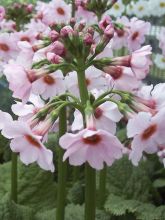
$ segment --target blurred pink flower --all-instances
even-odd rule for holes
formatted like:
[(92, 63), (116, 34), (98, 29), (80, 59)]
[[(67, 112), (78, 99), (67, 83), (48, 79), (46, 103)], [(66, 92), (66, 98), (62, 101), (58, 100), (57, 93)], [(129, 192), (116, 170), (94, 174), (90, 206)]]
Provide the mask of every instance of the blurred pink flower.
[(136, 115), (136, 116), (129, 120), (127, 127), (127, 134), (129, 138), (133, 138), (132, 144), (131, 146), (132, 150), (130, 154), (130, 160), (131, 158), (133, 164), (137, 166), (143, 154), (141, 153), (145, 152), (151, 154), (157, 152), (158, 148), (158, 146), (164, 143), (165, 141), (164, 131), (165, 127), (164, 119), (165, 115), (165, 109), (163, 109), (155, 115), (153, 116), (149, 113), (145, 112), (141, 112)]
[(54, 173), (53, 157), (53, 153), (44, 146), (40, 141), (41, 137), (34, 134), (26, 123), (22, 121), (13, 121), (12, 123), (8, 124), (3, 128), (2, 132), (3, 136), (4, 136), (9, 139), (12, 139), (10, 145), (12, 151), (20, 154), (20, 159), (24, 164), (28, 165), (34, 162), (38, 162), (37, 163), (41, 168), (45, 170), (49, 170)]

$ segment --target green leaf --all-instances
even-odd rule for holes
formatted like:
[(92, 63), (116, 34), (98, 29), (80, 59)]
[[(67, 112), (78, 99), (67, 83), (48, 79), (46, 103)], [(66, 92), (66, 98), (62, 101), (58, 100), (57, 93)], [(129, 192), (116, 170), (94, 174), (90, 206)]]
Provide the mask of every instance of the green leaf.
[(33, 220), (34, 213), (33, 210), (27, 207), (20, 205), (16, 204), (9, 199), (9, 195), (7, 194), (0, 202), (0, 219), (3, 220)]
[(161, 178), (160, 179), (156, 179), (153, 183), (153, 186), (156, 188), (160, 188), (165, 187), (165, 179)]

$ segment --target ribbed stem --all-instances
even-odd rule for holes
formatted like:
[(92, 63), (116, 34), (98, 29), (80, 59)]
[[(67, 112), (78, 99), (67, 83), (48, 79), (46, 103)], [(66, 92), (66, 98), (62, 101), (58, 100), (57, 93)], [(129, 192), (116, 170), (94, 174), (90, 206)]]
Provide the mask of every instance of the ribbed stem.
[[(58, 187), (57, 201), (56, 218), (56, 220), (64, 220), (65, 218), (65, 212), (66, 194), (66, 188), (67, 170), (67, 161), (63, 162), (63, 157), (64, 151), (60, 146), (59, 150), (58, 159), (58, 184), (57, 189)], [(66, 108), (63, 108), (60, 113), (59, 118), (59, 137), (60, 137), (64, 134), (65, 134), (67, 128), (66, 119)]]
[(102, 209), (104, 205), (106, 193), (106, 182), (107, 170), (107, 166), (105, 165), (104, 169), (100, 171), (99, 182), (99, 186), (98, 201), (98, 208)]
[[(95, 216), (96, 200), (96, 174), (95, 170), (91, 167), (90, 167), (88, 163), (86, 163), (85, 174), (85, 220), (95, 220)], [(77, 74), (78, 75), (78, 79), (79, 89), (82, 105), (83, 104), (84, 106), (89, 98), (86, 82), (85, 74), (85, 70), (80, 69)], [(80, 63), (79, 66), (82, 67), (84, 63)]]
[(11, 200), (15, 202), (16, 204), (17, 202), (17, 154), (13, 152), (12, 153), (11, 169)]

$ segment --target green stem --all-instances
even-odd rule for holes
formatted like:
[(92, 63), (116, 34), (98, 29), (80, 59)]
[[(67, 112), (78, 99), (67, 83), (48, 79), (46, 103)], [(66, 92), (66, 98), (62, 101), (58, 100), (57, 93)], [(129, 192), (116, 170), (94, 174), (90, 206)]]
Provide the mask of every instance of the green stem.
[[(59, 150), (58, 161), (58, 184), (57, 189), (58, 187), (57, 201), (56, 218), (58, 220), (64, 220), (65, 216), (64, 217), (65, 212), (66, 194), (66, 188), (67, 170), (67, 161), (63, 162), (63, 157), (64, 151), (60, 146)], [(67, 128), (66, 119), (66, 108), (64, 108), (60, 111), (59, 118), (59, 137), (60, 137), (65, 134)]]
[(85, 172), (85, 180), (86, 182), (85, 187), (86, 185), (85, 192), (85, 220), (95, 220), (95, 215), (96, 199), (96, 171), (86, 163)]
[[(85, 176), (85, 198), (85, 220), (95, 220), (95, 213), (96, 203), (95, 205), (96, 197), (95, 199), (96, 193), (95, 195), (96, 189), (96, 174), (95, 170), (88, 165), (88, 163), (86, 163)], [(89, 97), (86, 82), (85, 74), (85, 70), (81, 69), (77, 72), (79, 88), (80, 95), (82, 104), (85, 105), (89, 99)], [(83, 62), (82, 62), (78, 65), (81, 67), (83, 66)]]
[[(87, 88), (85, 75), (85, 71), (86, 70), (80, 69), (77, 74), (78, 76), (78, 81), (80, 96), (82, 104), (85, 105), (87, 101), (88, 99), (89, 101), (89, 97)], [(81, 63), (80, 65), (82, 65)]]
[(76, 8), (75, 4), (75, 0), (72, 0), (72, 18), (76, 17), (75, 16), (75, 12)]
[(107, 170), (107, 166), (105, 165), (104, 169), (100, 171), (99, 183), (99, 187), (98, 200), (98, 208), (102, 209), (104, 205), (106, 193), (106, 182)]
[(12, 162), (11, 167), (11, 200), (15, 202), (16, 204), (17, 202), (17, 154), (13, 152), (12, 153), (12, 159), (11, 164)]

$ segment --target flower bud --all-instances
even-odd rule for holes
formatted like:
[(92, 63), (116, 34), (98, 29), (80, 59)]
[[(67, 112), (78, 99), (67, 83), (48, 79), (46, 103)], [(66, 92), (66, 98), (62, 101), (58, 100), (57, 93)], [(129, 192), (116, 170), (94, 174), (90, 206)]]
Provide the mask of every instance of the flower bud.
[(65, 53), (65, 49), (63, 44), (59, 41), (55, 41), (51, 46), (51, 52), (52, 52), (60, 56), (63, 56)]
[(112, 24), (111, 24), (107, 26), (104, 31), (104, 35), (106, 35), (109, 39), (109, 40), (113, 38), (114, 34), (114, 28)]
[(29, 14), (30, 13), (33, 11), (33, 4), (29, 4), (26, 6), (26, 10)]
[(58, 55), (57, 55), (53, 53), (49, 52), (47, 54), (47, 58), (51, 63), (58, 64), (63, 62), (63, 58)]
[(93, 38), (93, 36), (91, 34), (87, 33), (84, 37), (84, 43), (87, 45), (92, 45), (94, 41)]
[(56, 41), (56, 39), (57, 41), (59, 37), (59, 33), (57, 31), (53, 30), (52, 30), (49, 35), (49, 37), (50, 37), (52, 42)]
[(71, 26), (66, 26), (62, 28), (60, 32), (60, 34), (63, 38), (64, 37), (72, 36), (74, 31), (73, 30)]

